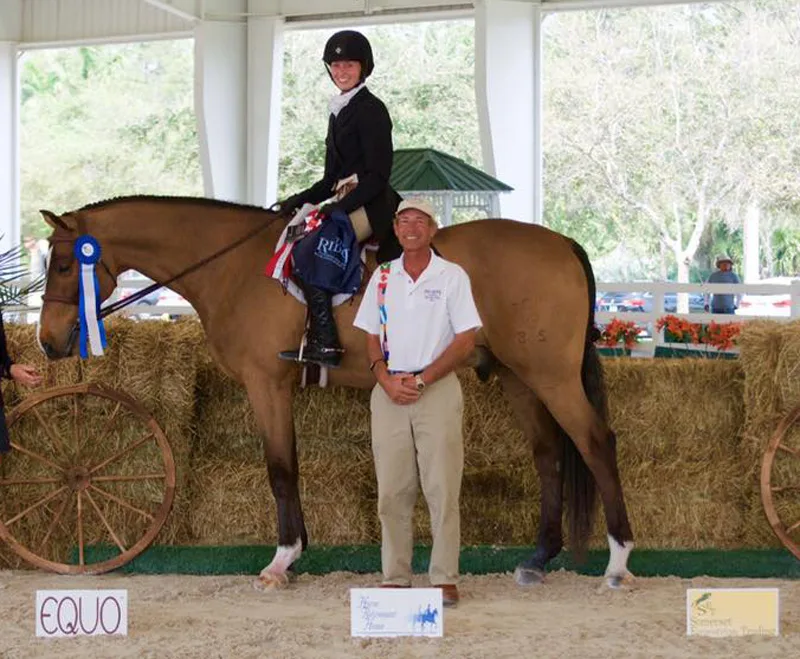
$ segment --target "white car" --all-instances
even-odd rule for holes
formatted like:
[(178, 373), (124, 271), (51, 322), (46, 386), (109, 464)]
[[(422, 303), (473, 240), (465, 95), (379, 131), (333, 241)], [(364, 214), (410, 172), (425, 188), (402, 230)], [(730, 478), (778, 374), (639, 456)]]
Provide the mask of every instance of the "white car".
[[(191, 313), (191, 306), (183, 297), (171, 290), (163, 287), (155, 290), (135, 303), (139, 306), (147, 306), (151, 308), (149, 312), (136, 314), (136, 317), (144, 319), (149, 318), (161, 318), (167, 315), (171, 318), (175, 318), (184, 313)], [(129, 270), (122, 275), (122, 286), (118, 287), (119, 299), (124, 299), (141, 289), (153, 283), (150, 279), (135, 271)], [(141, 284), (136, 287), (125, 287), (125, 283), (134, 281)], [(168, 307), (170, 311), (162, 311), (160, 307)], [(181, 309), (177, 314), (175, 308)]]
[(781, 284), (787, 287), (786, 293), (765, 295), (745, 294), (740, 298), (738, 307), (735, 311), (736, 315), (744, 316), (789, 317), (791, 308), (791, 299), (789, 285), (799, 278), (793, 277), (776, 277), (760, 280), (757, 284)]

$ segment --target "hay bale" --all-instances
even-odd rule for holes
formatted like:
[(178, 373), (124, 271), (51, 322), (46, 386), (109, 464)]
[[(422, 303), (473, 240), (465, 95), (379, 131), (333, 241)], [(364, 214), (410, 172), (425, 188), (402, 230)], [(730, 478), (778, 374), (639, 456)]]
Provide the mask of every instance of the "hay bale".
[[(741, 462), (738, 455), (743, 420), (741, 370), (737, 362), (709, 360), (607, 360), (606, 364), (612, 425), (617, 430), (620, 467), (637, 544), (646, 547), (681, 547), (736, 546), (742, 525), (741, 492), (733, 483), (741, 482)], [(321, 542), (370, 542), (377, 523), (369, 432), (368, 393), (333, 387), (299, 392), (295, 413), (304, 506), (310, 532)], [(539, 524), (539, 483), (531, 454), (496, 380), (483, 385), (469, 369), (459, 373), (465, 397), (465, 474), (461, 500), (463, 541), (467, 544), (532, 544)], [(257, 468), (263, 489), (253, 490), (254, 482), (240, 480), (217, 465), (221, 459), (237, 465), (261, 462), (260, 443), (244, 392), (211, 365), (199, 374), (208, 391), (201, 385), (196, 462), (195, 473), (205, 475), (193, 485), (196, 492), (206, 491), (201, 509), (193, 512), (192, 528), (196, 538), (223, 538), (238, 534), (274, 534), (274, 510), (263, 467)], [(317, 503), (328, 507), (332, 501), (342, 502), (353, 529), (313, 529)], [(215, 519), (243, 506), (254, 491), (259, 492), (258, 502), (250, 502), (247, 523), (226, 521), (224, 530), (212, 531)], [(419, 542), (430, 541), (429, 518), (422, 499), (418, 501), (415, 525)], [(348, 481), (332, 498), (326, 491), (325, 479), (329, 472)], [(353, 447), (361, 462), (357, 471), (339, 461), (354, 459), (343, 447)], [(605, 546), (605, 528), (601, 514), (593, 546)], [(305, 454), (324, 462), (324, 473), (318, 473)], [(206, 469), (207, 461), (217, 461), (215, 469)], [(224, 479), (219, 485), (211, 482), (217, 475)], [(270, 505), (264, 516), (264, 500)]]
[[(374, 504), (374, 479), (370, 485), (370, 462), (356, 449), (333, 455), (305, 446), (300, 451), (301, 476), (300, 481), (301, 500), (310, 541), (317, 544), (369, 544), (378, 541), (379, 535)], [(194, 473), (194, 496), (191, 512), (191, 525), (194, 538), (200, 544), (277, 543), (276, 506), (270, 489), (265, 467), (261, 464), (212, 458), (203, 462)]]
[[(608, 392), (610, 421), (617, 434), (618, 461), (633, 531), (638, 547), (673, 548), (736, 547), (742, 533), (742, 491), (743, 476), (740, 457), (741, 430), (744, 420), (741, 402), (743, 385), (741, 367), (736, 361), (696, 359), (677, 360), (608, 360), (604, 362)], [(602, 527), (595, 537), (595, 546), (605, 545), (605, 531)]]
[[(177, 469), (176, 496), (173, 511), (157, 540), (163, 543), (185, 542), (189, 540), (188, 511), (190, 504), (189, 471), (196, 373), (196, 354), (203, 337), (197, 322), (168, 323), (138, 322), (115, 317), (107, 325), (109, 348), (104, 356), (83, 361), (75, 358), (47, 363), (35, 347), (34, 328), (28, 326), (8, 327), (10, 351), (16, 361), (34, 363), (45, 375), (45, 388), (81, 382), (98, 382), (126, 392), (138, 400), (163, 429), (171, 446)], [(75, 464), (93, 465), (129, 446), (145, 434), (145, 426), (132, 416), (119, 415), (111, 432), (101, 436), (115, 404), (96, 397), (70, 397), (49, 401), (38, 407), (56, 435), (74, 438), (74, 404), (79, 405), (81, 448), (78, 454), (70, 447), (65, 461)], [(96, 503), (125, 546), (130, 546), (145, 532), (143, 518), (102, 497), (94, 496)], [(161, 454), (154, 442), (149, 442), (114, 464), (113, 475), (131, 475), (163, 471)], [(149, 511), (163, 499), (163, 487), (158, 483), (141, 481), (109, 484), (105, 490)], [(54, 456), (58, 453), (39, 421), (29, 411), (11, 433), (23, 446), (32, 447), (41, 455)], [(33, 537), (21, 539), (30, 545), (43, 536), (57, 509), (59, 499), (25, 521)], [(6, 463), (6, 469), (20, 475), (53, 476), (43, 473), (41, 465), (15, 452)], [(89, 502), (83, 501), (87, 509), (85, 534), (87, 543), (108, 536)], [(14, 491), (3, 504), (6, 511), (20, 507), (41, 497), (34, 487)], [(4, 390), (9, 405), (17, 405), (28, 392), (13, 383), (6, 383)], [(70, 522), (53, 534), (60, 535), (68, 542), (67, 532)], [(64, 513), (65, 519), (75, 514), (69, 506)]]
[[(745, 530), (742, 541), (745, 546), (782, 546), (766, 520), (760, 497), (760, 469), (766, 447), (777, 426), (786, 414), (800, 403), (800, 322), (781, 323), (764, 321), (745, 325), (740, 338), (742, 349), (741, 359), (745, 376), (744, 403), (746, 415), (742, 456), (742, 462), (746, 485)], [(774, 473), (773, 485), (796, 485), (800, 480), (800, 459), (781, 453)], [(800, 495), (795, 491), (775, 496), (780, 518), (790, 524), (800, 519)], [(783, 444), (800, 449), (800, 429), (794, 428), (788, 434)]]

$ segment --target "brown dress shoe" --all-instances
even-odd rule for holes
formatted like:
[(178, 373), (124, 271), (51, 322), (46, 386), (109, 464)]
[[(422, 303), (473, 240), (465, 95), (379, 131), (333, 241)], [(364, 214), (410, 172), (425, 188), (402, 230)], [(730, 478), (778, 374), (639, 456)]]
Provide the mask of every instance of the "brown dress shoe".
[(458, 603), (460, 598), (456, 584), (444, 584), (435, 586), (442, 589), (443, 606), (448, 607), (455, 607)]

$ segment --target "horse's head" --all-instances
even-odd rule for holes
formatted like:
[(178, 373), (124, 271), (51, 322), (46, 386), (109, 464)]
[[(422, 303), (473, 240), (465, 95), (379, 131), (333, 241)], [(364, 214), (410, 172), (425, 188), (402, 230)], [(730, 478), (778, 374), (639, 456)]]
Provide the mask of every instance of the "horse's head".
[[(78, 348), (79, 277), (80, 273), (80, 265), (74, 254), (74, 243), (78, 236), (86, 231), (83, 219), (78, 214), (68, 213), (60, 217), (43, 209), (41, 213), (53, 230), (49, 239), (51, 248), (39, 325), (38, 338), (41, 348), (49, 359), (58, 359), (77, 354)], [(101, 300), (106, 300), (116, 288), (116, 279), (102, 258), (96, 270)]]

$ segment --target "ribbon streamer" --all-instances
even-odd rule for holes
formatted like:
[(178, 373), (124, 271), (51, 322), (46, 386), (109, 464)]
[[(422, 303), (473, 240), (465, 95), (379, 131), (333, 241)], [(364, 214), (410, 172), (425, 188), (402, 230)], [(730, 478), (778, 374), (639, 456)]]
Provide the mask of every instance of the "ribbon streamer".
[(92, 236), (87, 234), (79, 237), (75, 242), (74, 253), (80, 264), (79, 293), (79, 343), (81, 357), (85, 359), (89, 356), (89, 347), (93, 356), (102, 356), (107, 345), (106, 335), (102, 321), (99, 316), (100, 310), (100, 300), (99, 285), (96, 273), (96, 264), (100, 260), (101, 250), (98, 241)]

